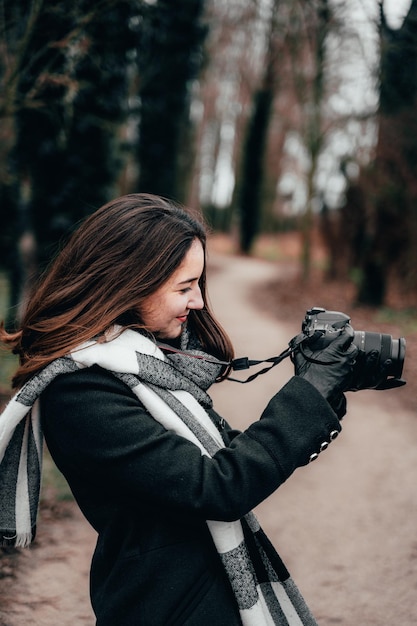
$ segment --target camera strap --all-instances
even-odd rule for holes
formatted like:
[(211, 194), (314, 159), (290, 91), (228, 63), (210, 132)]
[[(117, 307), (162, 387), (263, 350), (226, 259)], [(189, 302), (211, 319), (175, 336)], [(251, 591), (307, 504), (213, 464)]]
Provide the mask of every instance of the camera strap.
[(250, 382), (271, 369), (280, 363), (292, 353), (293, 349), (289, 348), (283, 351), (280, 355), (260, 360), (252, 360), (247, 357), (241, 357), (234, 359), (231, 361), (222, 361), (213, 357), (213, 359), (205, 355), (193, 354), (186, 351), (183, 351), (167, 344), (158, 343), (158, 347), (163, 351), (175, 353), (192, 358), (206, 361), (214, 364), (228, 366), (234, 371), (242, 371), (263, 363), (268, 363), (268, 366), (251, 375), (246, 380), (240, 380), (235, 378), (229, 377), (226, 380), (243, 384)]
[(303, 344), (311, 338), (302, 332), (291, 341), (289, 347), (279, 355), (262, 360), (250, 360), (246, 357), (238, 358), (233, 360), (229, 363), (234, 371), (248, 369), (253, 366), (259, 365), (263, 363), (270, 363), (270, 365), (249, 376), (248, 378), (244, 380), (228, 377), (227, 380), (244, 384), (252, 381), (262, 374), (266, 373), (271, 369), (280, 363), (286, 358), (292, 355), (296, 350), (300, 350), (304, 358), (310, 362), (322, 365), (329, 365), (337, 363), (337, 361), (322, 361), (314, 358), (305, 353)]
[(253, 366), (259, 365), (263, 363), (269, 363), (270, 365), (249, 376), (246, 380), (241, 380), (236, 378), (228, 377), (227, 380), (243, 384), (250, 382), (257, 378), (259, 376), (267, 372), (280, 363), (292, 353), (292, 349), (287, 347), (280, 355), (261, 360), (249, 360), (247, 357), (243, 357), (232, 360), (231, 366), (234, 371), (238, 371), (248, 369)]

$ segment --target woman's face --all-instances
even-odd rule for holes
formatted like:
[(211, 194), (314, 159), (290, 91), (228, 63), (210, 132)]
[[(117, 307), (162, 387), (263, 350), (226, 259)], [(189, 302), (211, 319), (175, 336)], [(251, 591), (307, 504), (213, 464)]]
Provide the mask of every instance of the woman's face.
[(187, 322), (187, 317), (191, 309), (202, 309), (204, 305), (199, 285), (199, 281), (204, 268), (204, 252), (200, 240), (195, 239), (191, 245), (180, 266), (158, 290), (147, 298), (146, 302), (141, 311), (141, 317), (143, 322), (149, 330), (159, 338), (164, 339), (173, 339), (180, 336), (183, 324)]

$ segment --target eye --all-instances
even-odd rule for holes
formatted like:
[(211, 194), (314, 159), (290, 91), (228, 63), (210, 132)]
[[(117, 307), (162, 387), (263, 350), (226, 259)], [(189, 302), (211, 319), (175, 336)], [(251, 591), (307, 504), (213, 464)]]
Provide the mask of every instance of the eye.
[(184, 294), (192, 290), (191, 289), (190, 287), (189, 287), (187, 287), (182, 289), (181, 288), (180, 293), (184, 293)]

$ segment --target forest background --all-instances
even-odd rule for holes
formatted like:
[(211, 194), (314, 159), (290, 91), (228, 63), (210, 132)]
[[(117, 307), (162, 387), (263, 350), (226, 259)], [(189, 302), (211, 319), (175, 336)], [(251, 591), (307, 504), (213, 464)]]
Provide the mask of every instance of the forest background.
[[(412, 356), (417, 344), (417, 0), (395, 1), (397, 21), (389, 21), (388, 0), (141, 0), (74, 0), (70, 3), (47, 0), (0, 0), (0, 316), (13, 328), (32, 284), (79, 222), (105, 202), (121, 194), (140, 191), (161, 194), (203, 212), (223, 252), (264, 255), (275, 260), (289, 259), (297, 271), (283, 283), (263, 286), (256, 296), (269, 308), (288, 318), (312, 304), (323, 304), (315, 296), (326, 293), (325, 302), (348, 313), (355, 306), (355, 327), (407, 335), (408, 381), (417, 373)], [(12, 362), (0, 355), (0, 390), (7, 394)], [(366, 309), (385, 313), (385, 321), (372, 328)], [(412, 409), (417, 409), (412, 385), (405, 386)], [(8, 562), (3, 548), (0, 578)]]
[(414, 307), (417, 296), (417, 1), (405, 2), (395, 28), (388, 23), (383, 1), (357, 0), (347, 3), (337, 0), (180, 0), (100, 0), (93, 5), (83, 0), (66, 3), (38, 0), (1, 0), (0, 25), (0, 268), (9, 287), (9, 317), (17, 318), (28, 288), (77, 222), (114, 196), (140, 191), (162, 194), (203, 212), (214, 230), (233, 234), (238, 251), (249, 255), (261, 233), (296, 232), (300, 238), (300, 276), (308, 282), (312, 269), (312, 250), (317, 232), (326, 253), (322, 269), (325, 279), (354, 281), (357, 302), (374, 306)]

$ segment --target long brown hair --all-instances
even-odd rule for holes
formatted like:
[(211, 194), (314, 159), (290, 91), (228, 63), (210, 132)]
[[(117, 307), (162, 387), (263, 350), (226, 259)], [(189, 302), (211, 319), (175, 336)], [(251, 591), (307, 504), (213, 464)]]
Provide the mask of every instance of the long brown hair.
[[(111, 201), (89, 216), (73, 235), (38, 284), (34, 288), (18, 331), (14, 333), (7, 333), (2, 325), (0, 329), (0, 339), (20, 356), (20, 365), (13, 379), (13, 386), (19, 387), (38, 371), (55, 359), (64, 356), (83, 342), (102, 334), (115, 323), (128, 327), (147, 330), (139, 316), (144, 300), (161, 286), (180, 265), (195, 238), (200, 239), (206, 256), (206, 231), (199, 216), (195, 216), (165, 199), (149, 194), (129, 194)], [(199, 281), (205, 308), (190, 311), (189, 324), (200, 340), (204, 349), (221, 360), (228, 361), (234, 356), (230, 339), (214, 317), (207, 302), (206, 283), (206, 267)]]

